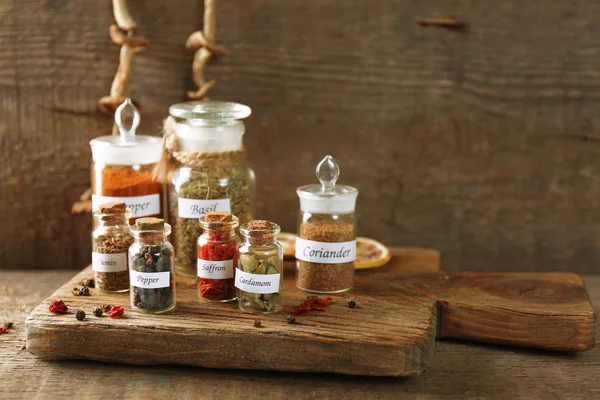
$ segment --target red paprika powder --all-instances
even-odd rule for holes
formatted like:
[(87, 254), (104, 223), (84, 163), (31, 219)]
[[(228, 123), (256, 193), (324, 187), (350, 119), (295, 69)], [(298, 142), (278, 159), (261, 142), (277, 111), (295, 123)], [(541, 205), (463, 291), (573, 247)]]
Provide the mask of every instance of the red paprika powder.
[(235, 300), (237, 296), (234, 279), (234, 275), (239, 256), (238, 250), (240, 241), (234, 230), (239, 225), (238, 218), (225, 212), (209, 212), (199, 220), (204, 232), (198, 239), (197, 245), (198, 249), (198, 261), (197, 265), (198, 279), (198, 293), (200, 298), (204, 300), (222, 302)]

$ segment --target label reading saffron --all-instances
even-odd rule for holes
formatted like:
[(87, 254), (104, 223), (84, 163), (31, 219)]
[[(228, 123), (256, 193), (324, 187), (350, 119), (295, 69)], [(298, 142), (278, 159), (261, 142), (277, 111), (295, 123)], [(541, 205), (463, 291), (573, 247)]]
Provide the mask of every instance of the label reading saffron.
[(210, 200), (202, 199), (189, 199), (180, 197), (178, 200), (178, 213), (180, 218), (193, 218), (198, 219), (208, 212), (231, 212), (230, 199), (214, 199)]
[(233, 260), (217, 261), (210, 261), (198, 259), (197, 264), (197, 273), (198, 277), (202, 278), (211, 279), (229, 279), (234, 277)]
[(326, 242), (319, 242), (302, 239), (298, 237), (296, 240), (296, 258), (308, 262), (331, 264), (346, 263), (355, 261), (356, 257), (356, 241), (332, 243)]
[(235, 286), (239, 289), (246, 292), (260, 294), (270, 294), (279, 292), (280, 280), (280, 274), (253, 274), (242, 271), (238, 268), (235, 275)]
[(127, 257), (126, 253), (114, 254), (108, 254), (92, 252), (92, 266), (94, 271), (101, 272), (115, 272), (126, 271), (128, 267), (127, 264)]
[(92, 195), (92, 205), (93, 211), (96, 211), (100, 205), (110, 202), (124, 202), (132, 214), (133, 219), (146, 216), (158, 215), (161, 213), (160, 206), (160, 198), (159, 194), (153, 194), (151, 195), (124, 197), (117, 197)]
[(151, 273), (143, 272), (139, 272), (134, 270), (130, 270), (130, 284), (138, 288), (151, 289), (167, 288), (170, 287), (170, 272), (155, 272)]

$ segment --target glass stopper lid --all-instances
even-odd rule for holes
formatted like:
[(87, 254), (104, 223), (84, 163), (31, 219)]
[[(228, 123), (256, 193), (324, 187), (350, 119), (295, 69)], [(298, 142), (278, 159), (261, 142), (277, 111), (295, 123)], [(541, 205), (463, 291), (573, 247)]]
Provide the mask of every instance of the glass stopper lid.
[(313, 212), (333, 213), (340, 212), (353, 212), (355, 208), (355, 202), (359, 191), (354, 187), (342, 185), (335, 185), (340, 174), (340, 168), (331, 155), (327, 155), (316, 167), (316, 176), (320, 183), (298, 187), (297, 192), (300, 199), (301, 207), (304, 211)]
[(119, 131), (120, 135), (109, 135), (96, 138), (90, 141), (90, 145), (92, 150), (92, 156), (94, 161), (108, 164), (121, 165), (151, 164), (159, 161), (162, 153), (162, 141), (156, 137), (141, 135), (136, 135), (136, 130), (140, 123), (140, 113), (131, 100), (128, 97), (116, 110), (114, 119)]
[(248, 106), (234, 102), (216, 101), (192, 101), (172, 105), (169, 109), (170, 115), (177, 118), (213, 121), (232, 121), (246, 118), (251, 114), (251, 110)]

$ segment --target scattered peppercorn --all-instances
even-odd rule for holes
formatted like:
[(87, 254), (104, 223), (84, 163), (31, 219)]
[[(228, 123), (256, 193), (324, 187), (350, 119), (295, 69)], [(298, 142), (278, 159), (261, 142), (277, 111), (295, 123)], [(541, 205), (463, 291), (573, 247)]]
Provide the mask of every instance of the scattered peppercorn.
[(55, 313), (65, 313), (69, 310), (68, 309), (67, 305), (61, 300), (54, 300), (56, 301), (52, 301), (48, 308), (50, 312)]
[(294, 315), (297, 316), (304, 314), (310, 311), (325, 311), (325, 306), (329, 305), (333, 300), (333, 298), (329, 296), (325, 298), (320, 298), (316, 296), (308, 296), (306, 300), (302, 302), (299, 306), (294, 308)]
[(24, 346), (23, 344), (20, 349), (21, 350), (25, 350), (26, 348), (25, 344)]
[(97, 317), (101, 317), (103, 314), (103, 310), (99, 307), (95, 307), (93, 310), (93, 314)]
[(254, 324), (254, 327), (258, 328), (262, 326), (262, 324), (260, 320), (255, 320), (253, 326)]
[(287, 323), (290, 324), (295, 324), (296, 322), (296, 317), (293, 315), (289, 315), (287, 318)]
[(94, 279), (92, 278), (83, 278), (79, 283), (81, 286), (90, 288), (94, 288), (95, 286)]
[(2, 325), (2, 326), (8, 329), (11, 329), (13, 327), (14, 323), (12, 322), (7, 322)]
[(5, 327), (0, 327), (0, 334), (8, 333), (7, 332), (7, 328)]
[(101, 308), (103, 312), (109, 313), (111, 311), (112, 305), (106, 304), (102, 305), (99, 307)]
[(88, 287), (86, 286), (85, 286), (81, 288), (79, 292), (79, 296), (90, 296), (90, 292)]
[(124, 308), (120, 306), (112, 306), (109, 314), (110, 318), (115, 318), (124, 314)]
[(354, 308), (356, 307), (356, 303), (355, 301), (350, 299), (347, 303), (348, 307), (350, 308)]
[(76, 319), (80, 321), (84, 320), (86, 316), (86, 313), (82, 310), (78, 310), (76, 313)]

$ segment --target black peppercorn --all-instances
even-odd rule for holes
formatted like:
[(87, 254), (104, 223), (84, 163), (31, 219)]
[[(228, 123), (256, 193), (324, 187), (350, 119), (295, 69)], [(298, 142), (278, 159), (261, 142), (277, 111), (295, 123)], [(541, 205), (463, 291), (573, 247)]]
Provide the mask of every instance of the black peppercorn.
[(295, 324), (296, 322), (296, 317), (293, 315), (289, 315), (287, 318), (287, 323), (290, 324)]
[(84, 320), (86, 316), (86, 313), (82, 310), (78, 310), (76, 313), (76, 319), (80, 321)]
[(356, 302), (353, 300), (349, 300), (347, 304), (349, 308), (355, 308), (356, 306)]
[(103, 313), (103, 310), (99, 307), (95, 307), (93, 310), (93, 314), (97, 317), (101, 317)]
[(101, 308), (103, 312), (107, 312), (107, 313), (111, 311), (112, 305), (104, 304), (105, 305), (101, 305), (100, 308)]
[(84, 286), (79, 291), (79, 296), (90, 296), (90, 292), (88, 287)]
[(261, 321), (259, 320), (255, 320), (254, 323), (254, 327), (257, 327), (258, 328), (262, 326)]

